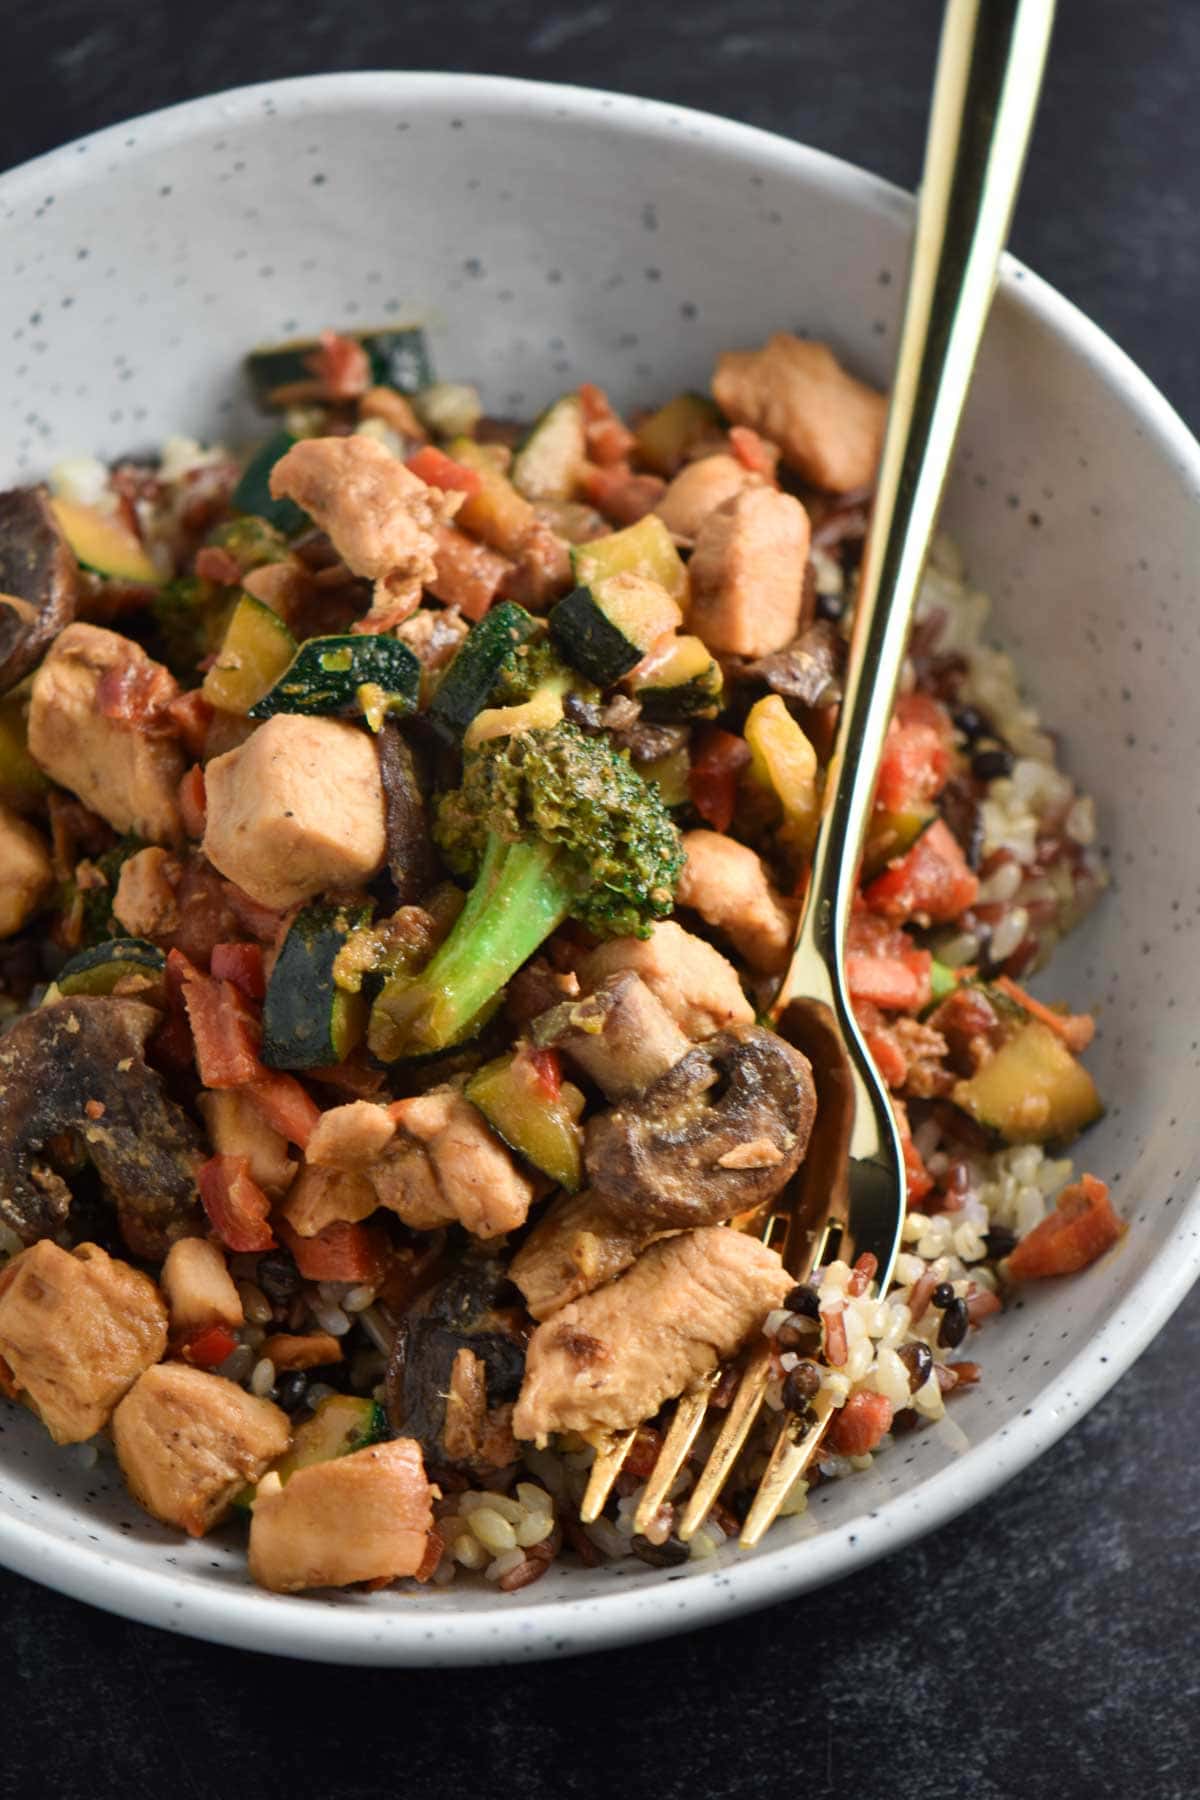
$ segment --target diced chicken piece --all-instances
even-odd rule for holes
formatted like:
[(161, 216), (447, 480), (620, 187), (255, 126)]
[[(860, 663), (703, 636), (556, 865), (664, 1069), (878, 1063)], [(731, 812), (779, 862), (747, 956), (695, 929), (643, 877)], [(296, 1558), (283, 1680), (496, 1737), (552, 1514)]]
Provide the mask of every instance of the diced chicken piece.
[(795, 928), (791, 908), (771, 883), (764, 863), (752, 849), (724, 834), (697, 829), (684, 834), (685, 865), (678, 884), (677, 904), (694, 909), (715, 929), (724, 934), (756, 973), (779, 973), (787, 961)]
[(535, 1022), (534, 1043), (559, 1048), (598, 1085), (609, 1100), (620, 1100), (643, 1092), (687, 1053), (691, 1043), (651, 990), (632, 970), (619, 970), (599, 983), (589, 996), (561, 1004)]
[(264, 1120), (260, 1111), (246, 1092), (237, 1089), (202, 1091), (197, 1103), (204, 1119), (213, 1153), (247, 1158), (249, 1178), (271, 1198), (278, 1198), (288, 1191), (296, 1175), (297, 1163), (289, 1156), (287, 1140)]
[(151, 842), (177, 842), (184, 836), (177, 794), (187, 761), (177, 738), (164, 732), (147, 732), (133, 716), (111, 716), (100, 708), (107, 692), (153, 694), (156, 705), (163, 706), (179, 691), (170, 673), (126, 637), (91, 624), (74, 622), (59, 634), (33, 680), (28, 732), (30, 754), (51, 779), (70, 790), (115, 828)]
[(700, 1042), (730, 1025), (754, 1022), (754, 1011), (741, 986), (736, 970), (712, 945), (670, 920), (654, 924), (648, 939), (622, 938), (609, 940), (587, 954), (578, 965), (579, 982), (589, 991), (613, 973), (626, 968), (638, 975), (690, 1040)]
[(376, 1162), (394, 1138), (396, 1127), (387, 1107), (364, 1100), (357, 1100), (331, 1108), (320, 1115), (305, 1149), (306, 1163), (348, 1170), (363, 1169)]
[(619, 1279), (564, 1307), (536, 1329), (527, 1348), (525, 1376), (512, 1423), (517, 1437), (542, 1443), (555, 1431), (625, 1428), (654, 1415), (662, 1404), (731, 1356), (788, 1292), (792, 1282), (777, 1253), (750, 1236), (718, 1226), (683, 1233), (651, 1245)]
[(509, 1273), (524, 1296), (529, 1313), (537, 1320), (545, 1319), (565, 1305), (616, 1277), (632, 1264), (651, 1237), (658, 1234), (632, 1230), (627, 1222), (617, 1222), (596, 1195), (586, 1191), (556, 1200), (538, 1222), (513, 1259)]
[(318, 1331), (302, 1334), (273, 1334), (265, 1338), (261, 1346), (260, 1355), (270, 1360), (278, 1370), (305, 1370), (337, 1364), (343, 1360), (343, 1349), (339, 1339), (326, 1332)]
[(709, 514), (700, 528), (689, 565), (690, 594), (689, 627), (715, 652), (750, 657), (764, 656), (791, 643), (799, 628), (811, 532), (807, 512), (795, 497), (764, 486), (743, 491)]
[(434, 528), (457, 512), (464, 496), (432, 487), (408, 470), (396, 455), (374, 439), (356, 434), (344, 437), (309, 438), (296, 443), (275, 465), (270, 476), (270, 494), (295, 500), (329, 536), (350, 571), (374, 582), (373, 627), (403, 619), (419, 605), (422, 586), (436, 580)]
[(189, 1237), (177, 1240), (171, 1247), (161, 1269), (160, 1282), (169, 1313), (171, 1337), (177, 1343), (212, 1325), (220, 1325), (233, 1331), (245, 1324), (243, 1305), (219, 1244), (211, 1238)]
[(706, 519), (719, 507), (744, 490), (762, 485), (761, 479), (736, 458), (725, 453), (717, 453), (687, 464), (674, 477), (654, 509), (672, 533), (683, 539), (694, 539)]
[(302, 1237), (316, 1236), (332, 1223), (359, 1223), (371, 1215), (380, 1204), (374, 1188), (364, 1172), (306, 1165), (287, 1195), (280, 1212), (284, 1222)]
[(258, 1481), (269, 1465), (285, 1452), (291, 1437), (288, 1416), (271, 1402), (249, 1394), (233, 1382), (181, 1362), (167, 1362), (145, 1372), (118, 1406), (113, 1418), (113, 1437), (118, 1460), (131, 1494), (153, 1516), (198, 1538), (220, 1523), (241, 1487)]
[(369, 1178), (381, 1204), (396, 1212), (406, 1223), (419, 1230), (457, 1222), (478, 1238), (490, 1238), (516, 1229), (524, 1222), (533, 1194), (532, 1182), (516, 1169), (511, 1154), (475, 1108), (453, 1087), (443, 1087), (395, 1104), (392, 1110), (401, 1132), (392, 1149), (369, 1170)]
[(46, 840), (35, 827), (5, 806), (0, 805), (0, 938), (11, 936), (18, 931), (37, 910), (53, 884), (53, 869)]
[(0, 1358), (10, 1371), (13, 1387), (22, 1390), (57, 1443), (85, 1442), (106, 1424), (118, 1402), (141, 1374), (162, 1357), (167, 1344), (167, 1313), (155, 1284), (148, 1277), (89, 1242), (70, 1253), (46, 1238), (21, 1253), (5, 1270), (0, 1295)]
[(401, 1438), (295, 1471), (284, 1485), (275, 1475), (260, 1483), (252, 1516), (249, 1546), (249, 1569), (254, 1580), (272, 1591), (288, 1593), (316, 1587), (338, 1587), (361, 1581), (381, 1582), (414, 1574), (421, 1565), (433, 1524), (432, 1495), (417, 1442)]
[[(438, 671), (453, 658), (470, 628), (469, 620), (448, 604), (440, 607), (424, 607), (395, 628), (395, 635), (410, 648), (426, 670)], [(445, 527), (445, 531), (453, 531), (454, 527)]]
[(122, 865), (112, 905), (113, 913), (120, 924), (130, 935), (149, 939), (173, 934), (182, 924), (177, 892), (184, 868), (179, 859), (160, 846), (150, 846), (129, 857)]
[(284, 909), (332, 889), (361, 887), (381, 870), (386, 852), (384, 797), (376, 749), (368, 734), (349, 724), (323, 717), (280, 714), (265, 722), (243, 746), (213, 760), (206, 766), (207, 821), (203, 850), (215, 868), (261, 904)]
[(778, 445), (788, 466), (813, 486), (838, 493), (869, 485), (874, 479), (881, 449), (887, 405), (886, 397), (847, 373), (826, 344), (778, 332), (758, 351), (729, 351), (719, 357), (711, 388), (719, 406), (731, 421), (751, 426)]

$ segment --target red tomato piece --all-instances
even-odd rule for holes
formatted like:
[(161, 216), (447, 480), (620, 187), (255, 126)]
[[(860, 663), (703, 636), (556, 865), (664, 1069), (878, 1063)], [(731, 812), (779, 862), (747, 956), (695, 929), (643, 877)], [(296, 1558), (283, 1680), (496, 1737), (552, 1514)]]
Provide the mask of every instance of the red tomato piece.
[(231, 981), (252, 1000), (261, 1000), (265, 993), (265, 977), (262, 947), (256, 943), (228, 942), (215, 945), (211, 954), (210, 969), (214, 977)]
[(845, 958), (846, 979), (851, 998), (857, 1003), (869, 1003), (887, 1011), (914, 1012), (927, 1005), (931, 997), (931, 952), (913, 948), (896, 957), (848, 952)]
[(306, 1280), (366, 1283), (377, 1286), (386, 1272), (389, 1253), (387, 1236), (382, 1227), (362, 1223), (332, 1222), (316, 1235), (308, 1237), (302, 1236), (281, 1220), (279, 1226), (280, 1235), (292, 1253), (300, 1273)]
[(1021, 1240), (1007, 1260), (1010, 1279), (1017, 1281), (1075, 1273), (1088, 1266), (1117, 1243), (1127, 1227), (1113, 1210), (1106, 1183), (1085, 1173), (1079, 1181), (1066, 1186), (1058, 1197), (1056, 1209)]
[(595, 507), (612, 523), (618, 526), (627, 526), (636, 523), (652, 511), (665, 491), (666, 483), (657, 475), (634, 473), (626, 463), (603, 465), (590, 463), (584, 465), (579, 478), (580, 488), (588, 502)]
[(457, 462), (435, 446), (425, 445), (407, 460), (405, 466), (427, 484), (448, 491), (460, 491), (470, 496), (480, 494), (483, 486), (482, 477), (478, 471)]
[(739, 773), (750, 761), (749, 747), (741, 737), (715, 726), (705, 726), (693, 740), (689, 776), (689, 791), (692, 803), (701, 816), (716, 832), (727, 831), (734, 817)]
[(232, 1333), (218, 1323), (198, 1330), (182, 1346), (184, 1359), (195, 1366), (206, 1368), (216, 1368), (238, 1347), (238, 1341)]
[(912, 919), (940, 923), (951, 922), (975, 902), (979, 887), (978, 877), (968, 867), (963, 852), (944, 821), (939, 818), (921, 835), (906, 855), (893, 863), (862, 892), (866, 907), (889, 920), (900, 922)]
[(263, 1070), (260, 1065), (258, 1076), (246, 1085), (247, 1094), (267, 1123), (301, 1149), (305, 1148), (320, 1115), (320, 1109), (297, 1079), (287, 1073)]
[(200, 1167), (197, 1178), (202, 1204), (212, 1226), (225, 1245), (235, 1253), (257, 1252), (275, 1247), (276, 1241), (269, 1225), (269, 1199), (248, 1174), (249, 1163), (246, 1157), (216, 1154)]
[(882, 1395), (863, 1390), (851, 1395), (843, 1407), (833, 1414), (826, 1440), (839, 1455), (861, 1456), (874, 1449), (891, 1427), (893, 1412), (892, 1403)]
[(457, 606), (464, 616), (474, 622), (483, 617), (496, 599), (505, 581), (513, 572), (514, 566), (509, 559), (449, 524), (440, 523), (434, 527), (435, 547), (435, 579), (428, 584), (430, 592), (447, 607)]
[(909, 694), (899, 698), (885, 741), (875, 795), (876, 804), (887, 811), (898, 812), (936, 796), (945, 784), (950, 769), (953, 738), (951, 720), (945, 708), (925, 694)]

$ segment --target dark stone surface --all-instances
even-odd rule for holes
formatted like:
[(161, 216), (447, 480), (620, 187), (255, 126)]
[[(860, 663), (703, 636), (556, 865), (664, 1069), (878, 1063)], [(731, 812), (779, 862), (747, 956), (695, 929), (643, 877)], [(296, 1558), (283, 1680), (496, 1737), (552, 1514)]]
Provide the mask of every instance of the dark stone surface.
[[(1200, 1635), (1195, 1622), (1200, 1494), (1188, 1380), (1200, 1361), (1200, 1303), (1194, 1295), (1114, 1393), (1040, 1464), (933, 1538), (825, 1592), (711, 1632), (545, 1668), (433, 1674), (319, 1669), (215, 1649), (109, 1618), (10, 1575), (0, 1575), (0, 1690), (6, 1698), (0, 1793), (49, 1797), (253, 1794), (260, 1800), (481, 1793), (695, 1796), (854, 1796), (856, 1800), (1031, 1800), (1133, 1793), (1151, 1800), (1189, 1800), (1200, 1788)], [(0, 165), (133, 113), (238, 82), (339, 67), (410, 66), (488, 70), (628, 89), (722, 111), (817, 143), (910, 185), (916, 176), (938, 9), (928, 0), (664, 5), (411, 0), (403, 9), (245, 1), (203, 11), (113, 0), (18, 0), (4, 9), (14, 74), (0, 121)], [(1193, 306), (1200, 269), (1200, 112), (1193, 99), (1200, 56), (1200, 11), (1188, 0), (1063, 0), (1046, 101), (1015, 233), (1015, 249), (1115, 335), (1194, 425), (1200, 420), (1200, 361)]]

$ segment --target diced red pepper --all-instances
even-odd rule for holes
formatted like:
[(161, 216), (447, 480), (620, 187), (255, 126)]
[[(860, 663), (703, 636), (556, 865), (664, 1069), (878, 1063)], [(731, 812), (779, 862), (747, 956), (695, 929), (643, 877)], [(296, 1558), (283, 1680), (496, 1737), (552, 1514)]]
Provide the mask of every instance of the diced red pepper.
[(602, 465), (610, 465), (626, 461), (636, 445), (635, 435), (620, 419), (614, 411), (604, 391), (594, 384), (584, 383), (578, 391), (583, 412), (589, 461)]
[(320, 1114), (320, 1108), (297, 1079), (287, 1073), (263, 1070), (260, 1065), (259, 1075), (247, 1084), (246, 1092), (266, 1122), (302, 1150), (306, 1147)]
[(533, 1074), (535, 1089), (539, 1096), (550, 1102), (557, 1100), (561, 1091), (562, 1081), (561, 1059), (559, 1053), (552, 1048), (527, 1048), (523, 1054)]
[(961, 848), (943, 820), (938, 819), (922, 834), (905, 856), (893, 863), (862, 892), (866, 907), (889, 920), (900, 922), (915, 918), (936, 923), (950, 923), (975, 902), (979, 887), (978, 877), (968, 867)]
[(193, 1040), (183, 997), (185, 971), (194, 970), (186, 955), (172, 947), (167, 954), (164, 975), (166, 1013), (152, 1040), (152, 1053), (155, 1060), (182, 1071), (192, 1069), (194, 1056)]
[(214, 715), (214, 709), (198, 687), (197, 688), (178, 695), (169, 702), (166, 711), (179, 734), (188, 753), (197, 760), (203, 755), (209, 727)]
[(750, 749), (743, 738), (715, 726), (706, 726), (698, 732), (693, 742), (689, 775), (689, 793), (693, 806), (713, 829), (719, 832), (727, 831), (735, 813), (739, 772), (750, 762)]
[(457, 606), (464, 616), (474, 622), (483, 617), (494, 602), (507, 578), (512, 575), (515, 566), (509, 559), (445, 522), (434, 526), (435, 550), (435, 578), (428, 584), (430, 592), (445, 606)]
[(845, 958), (845, 974), (851, 998), (857, 1003), (868, 1003), (887, 1011), (912, 1012), (920, 1010), (931, 999), (931, 952), (913, 948), (898, 956), (890, 957), (848, 952)]
[(306, 359), (307, 366), (321, 383), (327, 397), (332, 400), (353, 400), (363, 395), (371, 384), (371, 371), (369, 359), (363, 345), (355, 339), (341, 335), (331, 330), (320, 332), (319, 348)]
[(206, 824), (206, 792), (203, 768), (197, 763), (192, 766), (181, 779), (179, 791), (180, 810), (186, 834), (190, 839), (197, 840), (203, 837)]
[(1058, 1197), (1056, 1209), (1020, 1241), (1007, 1260), (1009, 1277), (1015, 1281), (1070, 1274), (1085, 1268), (1114, 1245), (1126, 1231), (1126, 1225), (1113, 1211), (1106, 1183), (1085, 1172), (1079, 1181), (1066, 1186)]
[(182, 1346), (183, 1359), (196, 1366), (204, 1368), (217, 1368), (238, 1346), (238, 1340), (229, 1330), (217, 1323), (196, 1331)]
[(665, 491), (666, 483), (661, 477), (650, 474), (634, 473), (626, 463), (607, 465), (586, 463), (580, 473), (579, 484), (584, 497), (612, 523), (622, 527), (636, 523), (652, 511)]
[(196, 554), (194, 566), (196, 577), (219, 586), (240, 586), (242, 571), (237, 560), (228, 549), (221, 546), (203, 546)]
[(249, 1176), (249, 1160), (245, 1157), (222, 1154), (212, 1157), (199, 1168), (197, 1180), (203, 1207), (216, 1233), (230, 1250), (236, 1253), (257, 1252), (275, 1247), (276, 1242), (269, 1223), (269, 1201), (264, 1192)]
[(828, 1429), (827, 1442), (838, 1455), (861, 1456), (873, 1450), (890, 1429), (893, 1416), (893, 1405), (885, 1396), (861, 1389), (849, 1397), (844, 1406), (835, 1412)]
[(446, 491), (458, 491), (474, 497), (482, 492), (483, 482), (479, 471), (459, 463), (434, 446), (425, 445), (406, 460), (405, 466), (427, 484)]
[(951, 720), (945, 708), (928, 696), (916, 693), (899, 698), (884, 744), (875, 796), (877, 806), (896, 813), (936, 796), (944, 786), (950, 769), (953, 738)]
[(381, 1226), (359, 1223), (333, 1222), (313, 1236), (303, 1237), (281, 1219), (279, 1223), (280, 1235), (292, 1253), (300, 1273), (305, 1280), (366, 1283), (376, 1287), (386, 1274), (389, 1253), (386, 1233)]
[(770, 482), (774, 482), (780, 454), (779, 448), (750, 427), (736, 425), (731, 427), (728, 434), (731, 448), (735, 457), (746, 469)]
[(267, 1074), (257, 1056), (261, 1040), (261, 1025), (255, 1007), (232, 981), (204, 975), (189, 964), (184, 972), (183, 997), (194, 1043), (196, 1067), (205, 1088), (224, 1089), (243, 1086)]
[(256, 943), (229, 942), (215, 945), (211, 954), (210, 968), (213, 976), (231, 981), (252, 1000), (262, 1000), (265, 993), (265, 975), (262, 946)]

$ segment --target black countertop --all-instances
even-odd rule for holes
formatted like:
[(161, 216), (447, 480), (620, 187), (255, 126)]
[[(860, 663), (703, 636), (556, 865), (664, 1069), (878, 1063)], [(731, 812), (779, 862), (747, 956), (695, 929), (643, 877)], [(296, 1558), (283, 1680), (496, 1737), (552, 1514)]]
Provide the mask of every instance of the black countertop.
[[(1200, 1297), (1193, 1295), (1114, 1393), (1033, 1468), (934, 1537), (828, 1590), (710, 1632), (546, 1667), (427, 1673), (325, 1669), (209, 1647), (111, 1618), (1, 1572), (0, 1692), (5, 1698), (0, 1794), (18, 1796), (254, 1795), (259, 1800), (485, 1793), (688, 1796), (854, 1796), (854, 1800), (1030, 1800), (1134, 1793), (1141, 1800), (1191, 1800), (1200, 1790), (1200, 1634), (1195, 1619), (1200, 1500), (1189, 1376), (1200, 1364)], [(12, 76), (0, 122), (0, 167), (142, 110), (243, 82), (330, 69), (401, 66), (488, 71), (623, 89), (718, 111), (812, 142), (911, 186), (916, 178), (939, 11), (932, 0), (751, 0), (664, 5), (412, 0), (402, 9), (242, 0), (205, 12), (117, 0), (10, 0), (5, 12)], [(1097, 320), (1140, 362), (1194, 427), (1200, 424), (1200, 342), (1193, 305), (1200, 280), (1200, 9), (1188, 0), (1063, 0), (1044, 107), (1014, 234), (1014, 249)]]

